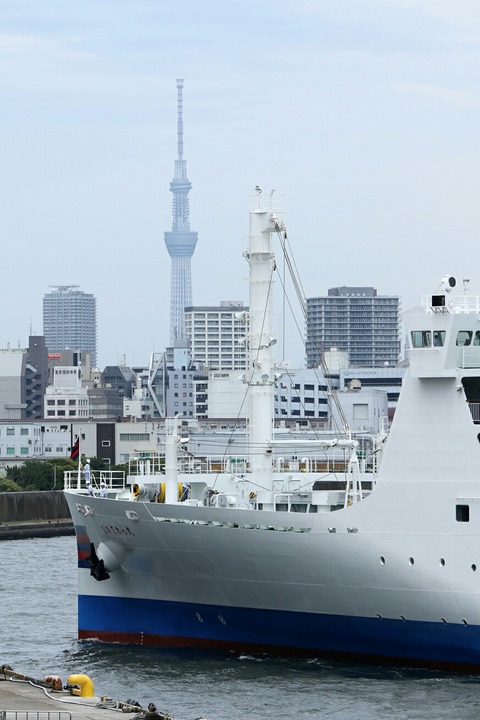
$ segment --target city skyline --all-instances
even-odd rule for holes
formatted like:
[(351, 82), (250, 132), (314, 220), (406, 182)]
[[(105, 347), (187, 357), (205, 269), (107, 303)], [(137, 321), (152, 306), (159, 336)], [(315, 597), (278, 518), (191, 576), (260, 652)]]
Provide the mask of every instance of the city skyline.
[[(26, 345), (28, 335), (42, 332), (42, 295), (52, 283), (77, 284), (98, 298), (98, 365), (126, 360), (129, 364), (146, 364), (152, 351), (161, 351), (169, 344), (170, 258), (161, 238), (171, 219), (171, 165), (176, 139), (174, 81), (186, 78), (185, 114), (188, 119), (188, 161), (192, 184), (191, 217), (201, 240), (192, 258), (193, 304), (207, 305), (230, 299), (248, 301), (243, 257), (251, 196), (256, 185), (284, 197), (288, 235), (306, 296), (315, 297), (340, 284), (377, 287), (380, 294), (400, 295), (402, 310), (419, 304), (422, 295), (436, 290), (445, 273), (468, 280), (471, 294), (479, 292), (480, 278), (472, 273), (480, 265), (479, 222), (477, 210), (479, 101), (477, 77), (480, 23), (477, 2), (437, 0), (346, 0), (342, 3), (279, 0), (196, 3), (186, 0), (173, 4), (126, 0), (119, 6), (46, 0), (40, 6), (32, 0), (4, 0), (2, 18), (0, 80), (4, 104), (1, 121), (4, 150), (0, 178), (3, 206), (0, 224), (8, 265), (1, 284), (5, 299), (0, 308), (0, 347)], [(285, 357), (299, 367), (304, 349), (293, 345), (289, 332)]]

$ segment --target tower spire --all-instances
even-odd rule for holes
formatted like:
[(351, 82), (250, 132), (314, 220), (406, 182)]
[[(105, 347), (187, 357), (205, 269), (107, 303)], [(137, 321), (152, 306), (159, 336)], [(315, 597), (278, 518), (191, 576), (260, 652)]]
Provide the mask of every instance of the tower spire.
[(178, 118), (177, 123), (178, 143), (177, 141), (178, 149), (178, 161), (183, 163), (183, 89), (184, 79), (177, 79), (177, 92)]
[(191, 261), (197, 242), (197, 232), (190, 231), (189, 216), (189, 200), (188, 195), (192, 186), (187, 177), (186, 162), (183, 156), (183, 93), (184, 79), (177, 79), (177, 148), (178, 156), (175, 161), (174, 172), (174, 177), (170, 184), (170, 190), (173, 194), (172, 207), (172, 232), (165, 232), (164, 239), (171, 261), (170, 327), (170, 342), (173, 346), (175, 339), (183, 338), (185, 334), (184, 323), (184, 308), (192, 304)]

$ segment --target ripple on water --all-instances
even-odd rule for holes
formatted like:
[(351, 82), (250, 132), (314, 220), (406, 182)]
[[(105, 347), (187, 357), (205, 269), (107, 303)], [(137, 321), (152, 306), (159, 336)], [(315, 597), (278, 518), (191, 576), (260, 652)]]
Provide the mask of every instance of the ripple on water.
[(107, 694), (117, 700), (136, 699), (145, 707), (150, 701), (179, 720), (189, 720), (203, 716), (215, 720), (278, 720), (392, 720), (452, 720), (478, 720), (480, 713), (480, 691), (477, 678), (396, 667), (385, 668), (312, 659), (273, 658), (265, 655), (179, 651), (106, 645), (98, 642), (76, 640), (77, 613), (76, 594), (76, 547), (74, 537), (2, 541), (0, 560), (0, 593), (2, 613), (0, 663), (7, 663), (20, 672), (37, 677), (50, 673), (58, 674), (65, 681), (70, 673), (85, 672), (93, 679), (97, 694)]

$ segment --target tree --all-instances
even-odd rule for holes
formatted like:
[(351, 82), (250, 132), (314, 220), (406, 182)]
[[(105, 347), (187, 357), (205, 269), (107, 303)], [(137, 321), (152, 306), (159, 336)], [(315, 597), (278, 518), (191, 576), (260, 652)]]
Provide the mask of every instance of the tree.
[(6, 467), (6, 477), (18, 485), (20, 490), (29, 491), (35, 490), (40, 491), (44, 490), (63, 489), (63, 474), (65, 470), (71, 470), (77, 467), (73, 461), (65, 458), (58, 458), (44, 461), (33, 459), (26, 460), (24, 464), (20, 466)]
[(14, 481), (7, 478), (0, 478), (0, 492), (19, 492), (22, 488)]

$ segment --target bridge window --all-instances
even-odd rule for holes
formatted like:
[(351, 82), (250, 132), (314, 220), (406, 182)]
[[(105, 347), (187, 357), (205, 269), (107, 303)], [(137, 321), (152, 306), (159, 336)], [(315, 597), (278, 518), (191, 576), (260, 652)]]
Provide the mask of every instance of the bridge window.
[(412, 344), (413, 348), (423, 348), (432, 346), (431, 331), (412, 331), (411, 334)]
[(466, 346), (471, 344), (472, 335), (472, 331), (463, 330), (459, 330), (457, 334), (456, 345), (459, 346)]
[(433, 345), (437, 347), (444, 346), (445, 342), (445, 331), (441, 330), (443, 331), (434, 331), (433, 334)]

